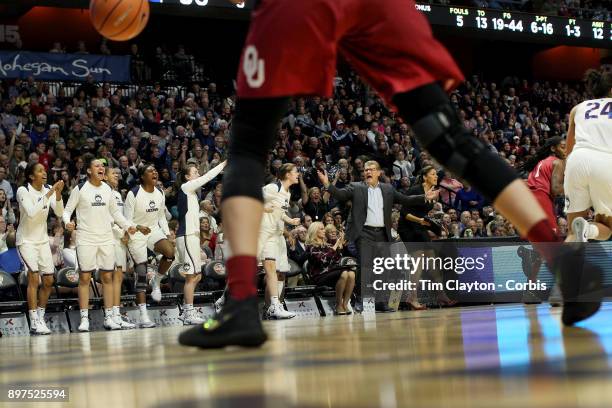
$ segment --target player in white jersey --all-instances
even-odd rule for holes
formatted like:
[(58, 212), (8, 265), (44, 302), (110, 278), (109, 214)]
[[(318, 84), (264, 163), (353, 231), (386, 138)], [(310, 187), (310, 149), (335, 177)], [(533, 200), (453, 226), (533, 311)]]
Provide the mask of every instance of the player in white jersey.
[(284, 222), (295, 226), (300, 224), (300, 218), (291, 219), (286, 215), (291, 195), (289, 191), (290, 186), (298, 183), (299, 174), (296, 165), (289, 163), (281, 166), (278, 171), (278, 181), (267, 185), (263, 188), (264, 208), (258, 243), (258, 259), (263, 262), (266, 278), (266, 301), (269, 306), (266, 313), (267, 317), (273, 319), (286, 319), (294, 317), (296, 314), (285, 310), (279, 299), (282, 292), (284, 281), (284, 275), (276, 272), (288, 272), (287, 250), (283, 234), (284, 230)]
[[(112, 308), (113, 321), (123, 329), (131, 329), (136, 328), (134, 324), (127, 321), (122, 318), (120, 313), (121, 299), (121, 291), (124, 271), (127, 271), (127, 244), (129, 240), (129, 236), (118, 224), (114, 223), (112, 227), (114, 238), (115, 270), (112, 276), (113, 297)], [(120, 169), (108, 167), (106, 170), (106, 183), (110, 186), (117, 205), (123, 213), (124, 203), (121, 194), (118, 190), (118, 183), (120, 175)]]
[(131, 235), (137, 231), (136, 227), (126, 220), (117, 204), (110, 187), (103, 181), (105, 177), (105, 169), (101, 161), (88, 154), (84, 156), (85, 167), (87, 172), (87, 180), (75, 187), (71, 193), (63, 213), (63, 220), (67, 231), (72, 232), (75, 228), (75, 224), (71, 219), (72, 214), (76, 209), (76, 239), (77, 243), (76, 252), (80, 272), (78, 290), (81, 322), (78, 331), (89, 331), (89, 321), (88, 310), (91, 273), (97, 269), (101, 275), (105, 312), (104, 328), (109, 329), (121, 329), (112, 319), (113, 291), (111, 274), (115, 268), (114, 238), (112, 228), (114, 221)]
[[(566, 209), (570, 231), (567, 240), (585, 242), (589, 239), (608, 240), (612, 234), (612, 173), (610, 169), (612, 162), (612, 73), (589, 70), (586, 76), (588, 90), (596, 98), (579, 103), (571, 110), (567, 142), (567, 162), (565, 172), (564, 188), (566, 196)], [(585, 217), (592, 206), (595, 212), (595, 222), (588, 222)]]
[[(31, 331), (35, 334), (47, 334), (51, 332), (46, 325), (44, 318), (45, 309), (54, 281), (54, 265), (47, 230), (47, 219), (50, 207), (54, 210), (55, 216), (61, 217), (64, 208), (61, 193), (64, 186), (63, 181), (59, 181), (51, 187), (45, 184), (47, 179), (47, 174), (43, 165), (38, 163), (30, 163), (25, 170), (26, 185), (18, 188), (17, 193), (17, 199), (21, 216), (16, 235), (16, 242), (17, 250), (23, 263), (27, 267), (28, 280), (27, 295), (29, 316), (31, 324)], [(42, 286), (39, 291), (39, 285), (40, 275), (42, 275)]]
[(179, 263), (183, 264), (183, 273), (185, 277), (184, 294), (184, 301), (182, 318), (185, 325), (205, 323), (196, 314), (193, 308), (193, 300), (195, 288), (201, 279), (202, 262), (200, 254), (201, 250), (199, 233), (200, 233), (199, 203), (197, 193), (203, 186), (222, 172), (226, 165), (224, 161), (200, 177), (196, 164), (188, 164), (177, 176), (178, 192), (178, 219), (179, 223), (176, 242)]
[(161, 297), (160, 281), (174, 260), (175, 247), (168, 238), (170, 233), (166, 216), (165, 196), (162, 190), (157, 187), (158, 173), (153, 165), (147, 164), (139, 168), (140, 184), (127, 194), (124, 210), (126, 218), (135, 224), (145, 227), (150, 231), (147, 235), (140, 231), (130, 237), (128, 244), (128, 250), (134, 262), (134, 267), (136, 274), (136, 299), (140, 311), (141, 327), (154, 327), (154, 323), (149, 318), (146, 307), (147, 267), (147, 249), (162, 255), (157, 273), (151, 280), (152, 291), (151, 296), (154, 301), (159, 302)]

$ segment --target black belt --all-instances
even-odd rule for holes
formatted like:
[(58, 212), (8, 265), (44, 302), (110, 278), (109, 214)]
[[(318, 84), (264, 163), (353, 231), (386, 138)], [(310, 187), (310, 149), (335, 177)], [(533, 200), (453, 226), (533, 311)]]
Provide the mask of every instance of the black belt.
[(378, 227), (368, 226), (364, 226), (363, 229), (365, 229), (373, 231), (381, 231), (385, 229), (385, 227)]

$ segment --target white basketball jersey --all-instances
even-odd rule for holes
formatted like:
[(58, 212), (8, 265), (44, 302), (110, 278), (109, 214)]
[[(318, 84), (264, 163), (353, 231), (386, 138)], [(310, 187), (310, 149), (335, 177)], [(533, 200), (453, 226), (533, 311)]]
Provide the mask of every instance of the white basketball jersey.
[(600, 99), (588, 100), (581, 103), (576, 107), (574, 119), (575, 127), (575, 148), (588, 148), (612, 153), (612, 98), (602, 98)]

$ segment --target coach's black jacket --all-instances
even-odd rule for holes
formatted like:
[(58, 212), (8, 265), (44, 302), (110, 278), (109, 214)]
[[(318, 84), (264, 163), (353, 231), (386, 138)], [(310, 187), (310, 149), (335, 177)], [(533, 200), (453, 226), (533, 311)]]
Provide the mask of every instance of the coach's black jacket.
[[(347, 222), (346, 240), (351, 241), (356, 241), (360, 235), (367, 217), (368, 186), (366, 182), (352, 182), (346, 188), (338, 189), (332, 184), (328, 185), (328, 190), (334, 199), (341, 201), (345, 201), (352, 200), (352, 207)], [(413, 206), (422, 203), (425, 199), (425, 195), (407, 196), (396, 191), (392, 185), (385, 183), (379, 183), (383, 198), (383, 211), (385, 228), (387, 241), (391, 241), (391, 216), (393, 204), (397, 203), (408, 206)]]

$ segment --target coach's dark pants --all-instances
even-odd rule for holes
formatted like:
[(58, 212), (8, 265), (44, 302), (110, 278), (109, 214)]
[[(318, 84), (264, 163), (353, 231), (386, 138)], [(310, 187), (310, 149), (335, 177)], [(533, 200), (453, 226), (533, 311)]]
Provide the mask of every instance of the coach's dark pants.
[[(360, 267), (357, 273), (356, 280), (356, 293), (358, 297), (372, 297), (374, 294), (371, 284), (374, 276), (372, 270), (374, 257), (389, 257), (388, 245), (382, 244), (388, 242), (384, 227), (379, 228), (364, 226), (359, 237), (355, 242), (357, 248), (359, 252), (359, 257)], [(380, 277), (384, 280), (384, 274)]]

